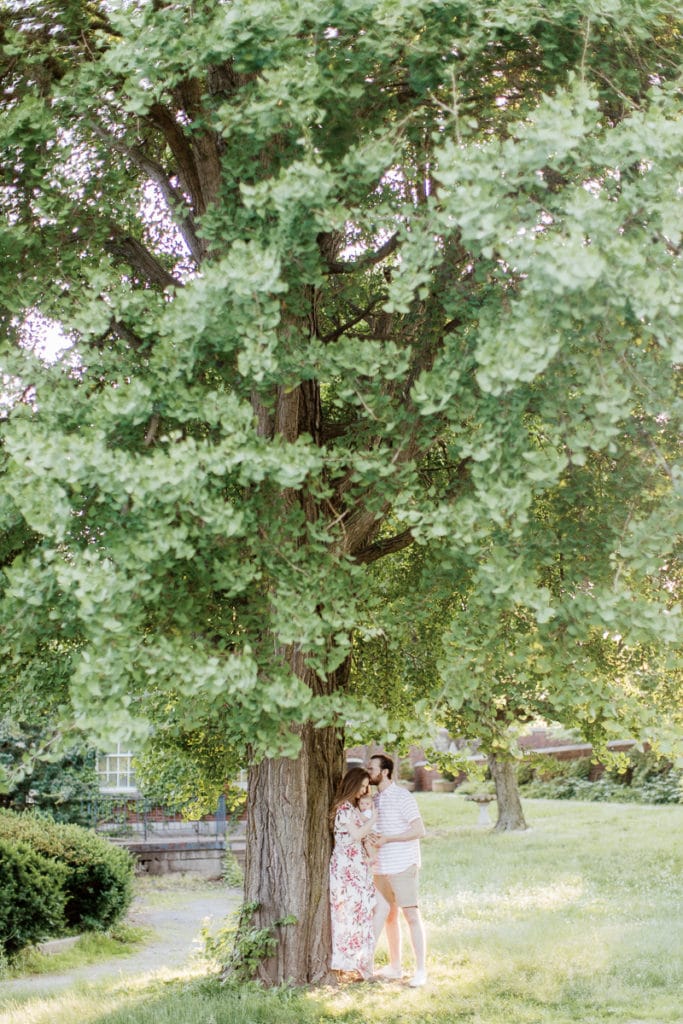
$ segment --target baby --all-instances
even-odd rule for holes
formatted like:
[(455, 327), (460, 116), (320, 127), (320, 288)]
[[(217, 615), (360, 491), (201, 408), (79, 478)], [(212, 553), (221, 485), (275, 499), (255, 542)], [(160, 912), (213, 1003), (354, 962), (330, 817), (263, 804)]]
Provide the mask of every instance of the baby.
[[(369, 794), (361, 796), (358, 800), (357, 805), (360, 814), (367, 822), (373, 817), (374, 809), (374, 804), (373, 797)], [(373, 844), (370, 835), (362, 840), (362, 844), (366, 857), (366, 861), (370, 867), (376, 866), (378, 860), (377, 849)]]

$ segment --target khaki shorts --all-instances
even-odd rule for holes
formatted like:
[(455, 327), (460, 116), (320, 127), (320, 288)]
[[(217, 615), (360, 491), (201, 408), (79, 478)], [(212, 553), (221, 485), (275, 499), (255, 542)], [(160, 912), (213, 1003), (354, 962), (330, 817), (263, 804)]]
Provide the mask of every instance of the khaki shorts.
[(418, 907), (418, 870), (417, 865), (413, 865), (398, 874), (374, 874), (375, 887), (383, 897), (390, 905), (394, 904), (403, 908)]

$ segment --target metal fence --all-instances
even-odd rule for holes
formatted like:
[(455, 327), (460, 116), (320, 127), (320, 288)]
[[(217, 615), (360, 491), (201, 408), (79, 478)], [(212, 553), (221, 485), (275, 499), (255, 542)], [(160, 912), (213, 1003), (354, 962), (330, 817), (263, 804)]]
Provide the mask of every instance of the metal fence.
[(193, 835), (212, 835), (225, 836), (228, 824), (225, 798), (221, 796), (215, 813), (197, 820), (189, 819), (183, 815), (182, 810), (160, 806), (140, 797), (132, 797), (128, 795), (100, 794), (96, 799), (88, 801), (83, 807), (83, 814), (92, 828), (113, 838), (128, 837), (140, 835), (146, 840), (153, 835)]

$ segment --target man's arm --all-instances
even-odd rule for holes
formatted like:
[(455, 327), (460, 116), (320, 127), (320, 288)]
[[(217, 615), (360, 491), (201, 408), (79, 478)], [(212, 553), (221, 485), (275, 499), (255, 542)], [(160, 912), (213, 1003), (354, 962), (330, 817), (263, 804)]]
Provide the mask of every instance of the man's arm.
[(375, 842), (375, 845), (382, 846), (388, 843), (403, 842), (420, 839), (425, 836), (425, 828), (422, 820), (419, 816), (410, 822), (408, 828), (403, 832), (397, 835), (390, 836), (384, 835), (380, 835)]

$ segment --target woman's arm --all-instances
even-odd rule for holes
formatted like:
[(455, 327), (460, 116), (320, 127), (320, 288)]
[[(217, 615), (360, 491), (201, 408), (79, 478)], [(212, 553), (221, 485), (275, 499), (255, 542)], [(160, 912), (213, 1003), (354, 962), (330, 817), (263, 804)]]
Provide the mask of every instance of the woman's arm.
[(348, 832), (354, 840), (362, 840), (376, 830), (375, 829), (377, 818), (377, 811), (373, 807), (372, 815), (364, 825), (358, 827), (350, 818), (347, 824)]

